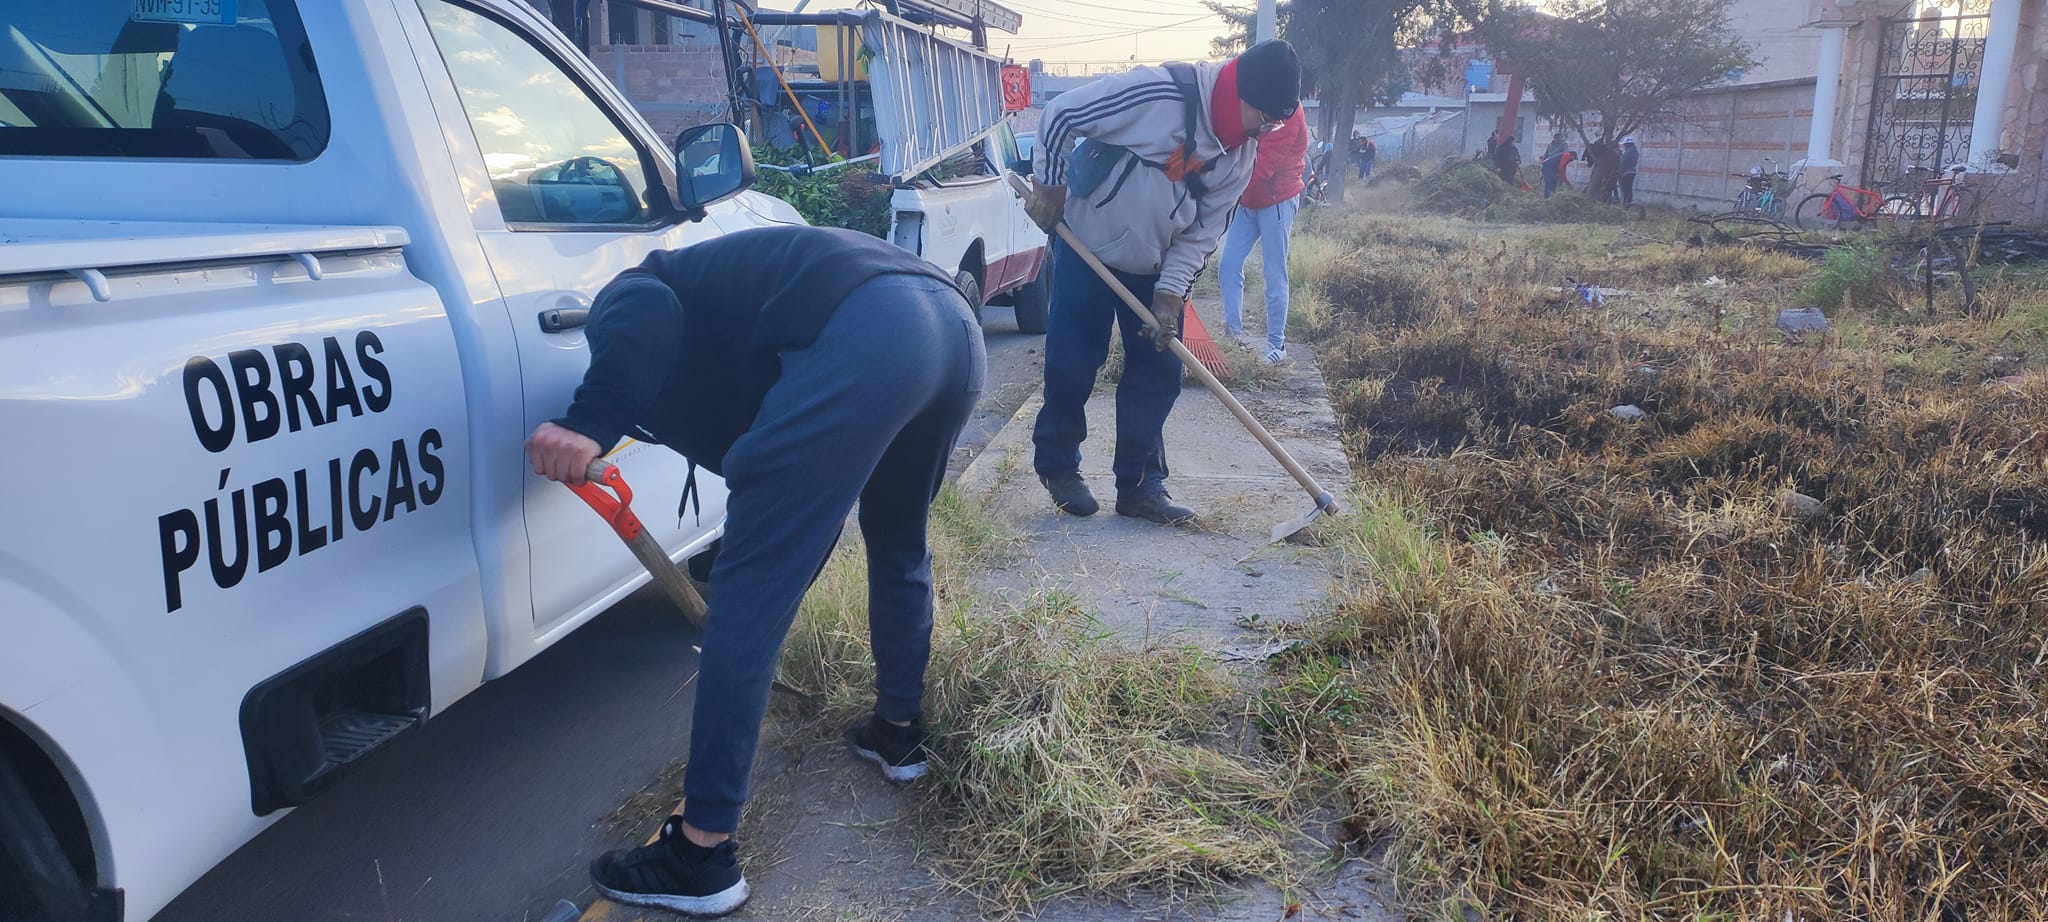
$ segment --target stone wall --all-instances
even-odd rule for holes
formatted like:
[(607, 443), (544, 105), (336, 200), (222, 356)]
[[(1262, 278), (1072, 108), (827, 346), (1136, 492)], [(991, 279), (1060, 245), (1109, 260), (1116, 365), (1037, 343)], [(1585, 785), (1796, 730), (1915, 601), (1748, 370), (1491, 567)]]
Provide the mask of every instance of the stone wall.
[(1882, 28), (1874, 15), (1857, 25), (1847, 28), (1845, 32), (1843, 68), (1830, 145), (1832, 158), (1844, 164), (1843, 172), (1854, 181), (1861, 181), (1858, 176), (1868, 143), (1868, 129), (1875, 103), (1874, 74)]
[(1776, 161), (1776, 169), (1789, 170), (1793, 162), (1804, 156), (1810, 127), (1815, 80), (1807, 78), (1710, 90), (1696, 95), (1685, 104), (1686, 119), (1668, 127), (1639, 134), (1642, 157), (1635, 188), (1637, 199), (1714, 209), (1724, 203), (1731, 208), (1744, 180), (1731, 174), (1746, 174), (1750, 167), (1766, 159)]
[(2000, 149), (2018, 158), (2013, 174), (1995, 179), (1997, 197), (2010, 199), (2000, 210), (1999, 216), (2037, 221), (2048, 220), (2048, 100), (2042, 97), (2048, 94), (2048, 40), (2048, 0), (2034, 0), (2022, 8), (2019, 40), (2015, 56), (2015, 69), (2008, 88)]

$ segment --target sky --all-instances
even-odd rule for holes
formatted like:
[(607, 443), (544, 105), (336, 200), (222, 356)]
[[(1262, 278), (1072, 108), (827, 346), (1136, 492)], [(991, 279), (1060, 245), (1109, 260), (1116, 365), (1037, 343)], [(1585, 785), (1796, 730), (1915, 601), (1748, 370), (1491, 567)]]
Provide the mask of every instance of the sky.
[[(1172, 59), (1198, 59), (1210, 56), (1210, 40), (1226, 31), (1224, 21), (1199, 0), (997, 0), (1022, 15), (1023, 25), (1018, 36), (992, 30), (989, 36), (990, 50), (1000, 54), (1007, 49), (1011, 58), (1020, 62), (1038, 58), (1051, 63), (1106, 65), (1132, 62), (1149, 63)], [(808, 9), (817, 10), (854, 6), (856, 0), (813, 0)], [(794, 5), (794, 0), (768, 0), (768, 5), (784, 8)]]

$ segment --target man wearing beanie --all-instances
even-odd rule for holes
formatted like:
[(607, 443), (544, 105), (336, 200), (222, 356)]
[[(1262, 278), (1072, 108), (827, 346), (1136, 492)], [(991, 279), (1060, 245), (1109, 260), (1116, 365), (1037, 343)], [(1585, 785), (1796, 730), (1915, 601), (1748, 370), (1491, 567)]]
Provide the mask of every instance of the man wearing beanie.
[(1284, 123), (1299, 108), (1299, 65), (1289, 44), (1274, 40), (1258, 43), (1230, 62), (1142, 66), (1064, 93), (1047, 105), (1034, 158), (1036, 185), (1027, 206), (1034, 220), (1049, 231), (1063, 218), (1076, 235), (1135, 295), (1148, 298), (1159, 325), (1147, 329), (1079, 256), (1055, 235), (1052, 301), (1046, 340), (1044, 403), (1034, 426), (1034, 468), (1060, 511), (1086, 517), (1099, 506), (1080, 474), (1080, 444), (1086, 435), (1085, 405), (1107, 352), (1112, 321), (1120, 329), (1125, 363), (1117, 386), (1114, 470), (1117, 513), (1170, 525), (1191, 522), (1196, 514), (1169, 497), (1163, 428), (1180, 390), (1181, 368), (1164, 343), (1178, 333), (1185, 299), (1252, 176), (1258, 137)]

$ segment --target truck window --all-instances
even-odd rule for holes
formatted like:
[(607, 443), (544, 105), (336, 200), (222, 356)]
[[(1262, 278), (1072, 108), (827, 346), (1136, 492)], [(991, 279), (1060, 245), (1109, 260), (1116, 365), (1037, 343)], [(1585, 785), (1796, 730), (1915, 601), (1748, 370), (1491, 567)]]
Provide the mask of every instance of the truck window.
[(1004, 166), (1011, 171), (1021, 174), (1027, 172), (1028, 156), (1020, 150), (1017, 137), (1007, 119), (998, 123), (995, 132), (999, 155), (1004, 161)]
[(420, 0), (422, 8), (479, 144), (501, 213), (508, 224), (618, 224), (647, 222), (652, 212), (647, 194), (650, 184), (643, 155), (597, 101), (562, 67), (515, 29), (473, 10), (445, 0)]
[(0, 155), (308, 161), (326, 147), (330, 116), (295, 0), (0, 0)]

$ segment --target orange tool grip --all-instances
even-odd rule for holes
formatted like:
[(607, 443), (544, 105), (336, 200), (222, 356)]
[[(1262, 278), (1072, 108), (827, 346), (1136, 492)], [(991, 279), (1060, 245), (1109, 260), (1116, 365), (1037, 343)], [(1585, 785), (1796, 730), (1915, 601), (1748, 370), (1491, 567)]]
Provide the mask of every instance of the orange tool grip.
[(571, 490), (603, 518), (621, 539), (631, 542), (644, 532), (644, 526), (630, 508), (632, 492), (616, 466), (600, 459), (592, 462), (585, 483), (568, 486)]

